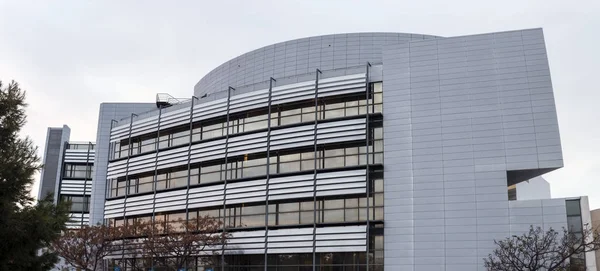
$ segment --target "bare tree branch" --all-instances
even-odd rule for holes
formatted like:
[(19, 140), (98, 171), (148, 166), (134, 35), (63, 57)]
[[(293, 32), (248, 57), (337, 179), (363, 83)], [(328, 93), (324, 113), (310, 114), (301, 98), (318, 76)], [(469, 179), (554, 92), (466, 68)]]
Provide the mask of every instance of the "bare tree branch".
[(513, 271), (528, 270), (532, 271), (541, 270), (553, 271), (566, 270), (585, 270), (585, 264), (574, 262), (571, 260), (581, 256), (585, 253), (600, 249), (600, 235), (587, 224), (585, 224), (581, 233), (573, 233), (563, 228), (563, 232), (558, 232), (553, 229), (545, 231), (539, 227), (535, 227), (531, 226), (528, 232), (520, 236), (513, 236), (500, 241), (493, 241), (498, 247), (484, 259), (484, 266), (491, 271)]

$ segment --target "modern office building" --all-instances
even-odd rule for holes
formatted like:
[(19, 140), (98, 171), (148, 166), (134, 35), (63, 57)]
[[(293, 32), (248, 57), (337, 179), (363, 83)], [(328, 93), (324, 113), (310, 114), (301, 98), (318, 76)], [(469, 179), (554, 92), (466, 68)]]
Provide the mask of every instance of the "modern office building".
[[(518, 191), (523, 182), (564, 166), (547, 55), (541, 28), (515, 31), (454, 37), (396, 33), (337, 34), (299, 39), (267, 46), (239, 56), (215, 68), (196, 84), (193, 97), (184, 103), (158, 100), (156, 104), (103, 104), (100, 108), (90, 222), (117, 225), (152, 219), (167, 222), (207, 215), (222, 219), (232, 237), (223, 251), (225, 256), (210, 268), (233, 270), (483, 270), (483, 260), (495, 247), (493, 241), (526, 231), (530, 225), (561, 228), (589, 213), (587, 198), (519, 200), (527, 190)], [(595, 259), (585, 258), (586, 265), (595, 267)], [(131, 255), (114, 255), (114, 263)]]
[(70, 228), (76, 228), (89, 224), (89, 211), (90, 197), (92, 189), (92, 177), (94, 161), (95, 148), (95, 144), (91, 142), (70, 142), (70, 128), (66, 125), (59, 128), (48, 128), (43, 161), (43, 167), (41, 172), (40, 187), (38, 194), (38, 198), (43, 198), (51, 194), (53, 195), (55, 203), (59, 201), (71, 201), (70, 220), (67, 225)]

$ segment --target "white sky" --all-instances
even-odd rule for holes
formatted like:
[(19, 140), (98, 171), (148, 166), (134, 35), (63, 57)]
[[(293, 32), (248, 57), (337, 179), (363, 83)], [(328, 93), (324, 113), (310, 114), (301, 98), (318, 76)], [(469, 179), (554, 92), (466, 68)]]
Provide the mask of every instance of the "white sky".
[[(7, 83), (14, 78), (28, 93), (28, 123), (22, 133), (32, 137), (42, 157), (47, 127), (67, 124), (72, 128), (71, 140), (95, 140), (99, 103), (104, 102), (154, 102), (156, 92), (167, 92), (177, 97), (191, 97), (195, 83), (214, 67), (238, 55), (269, 44), (302, 37), (343, 32), (402, 32), (452, 36), (540, 27), (544, 28), (560, 125), (565, 167), (543, 176), (551, 183), (553, 197), (589, 195), (592, 208), (600, 208), (600, 90), (593, 76), (600, 76), (600, 1), (511, 0), (495, 1), (374, 1), (323, 1), (60, 1), (18, 1), (0, 0), (0, 80)], [(37, 184), (32, 193), (37, 196)]]

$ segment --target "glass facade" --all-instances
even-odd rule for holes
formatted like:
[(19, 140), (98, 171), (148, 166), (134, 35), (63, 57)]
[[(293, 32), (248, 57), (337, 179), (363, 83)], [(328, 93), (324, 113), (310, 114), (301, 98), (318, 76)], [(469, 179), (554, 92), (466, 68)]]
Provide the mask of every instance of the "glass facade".
[[(167, 191), (221, 184), (235, 183), (284, 176), (307, 175), (321, 173), (365, 169), (366, 187), (362, 193), (334, 194), (327, 196), (305, 196), (289, 199), (283, 198), (266, 202), (239, 203), (203, 208), (180, 208), (176, 211), (159, 212), (111, 218), (106, 221), (110, 226), (131, 225), (152, 220), (168, 225), (207, 216), (223, 221), (223, 230), (230, 232), (259, 230), (300, 229), (323, 227), (365, 226), (366, 232), (361, 233), (366, 243), (361, 248), (348, 246), (354, 252), (306, 253), (287, 254), (271, 253), (267, 254), (227, 255), (216, 261), (198, 258), (190, 265), (201, 270), (211, 267), (215, 270), (265, 270), (265, 264), (269, 270), (313, 270), (313, 265), (318, 270), (366, 270), (368, 264), (371, 270), (383, 270), (383, 222), (384, 218), (383, 175), (383, 135), (382, 118), (378, 113), (382, 112), (382, 83), (370, 84), (369, 99), (365, 100), (366, 92), (318, 98), (316, 107), (314, 99), (273, 106), (269, 115), (267, 108), (238, 113), (192, 124), (174, 128), (131, 138), (114, 143), (111, 147), (112, 161), (144, 153), (200, 142), (210, 141), (224, 136), (317, 122), (324, 120), (359, 118), (369, 114), (365, 127), (366, 139), (301, 147), (293, 147), (282, 150), (241, 155), (154, 171), (145, 172), (107, 180), (107, 198), (113, 199), (134, 197)], [(114, 259), (112, 264), (124, 267), (129, 263)], [(310, 191), (316, 191), (316, 181), (311, 180)], [(137, 264), (148, 265), (147, 259), (138, 259)]]
[[(313, 209), (315, 205), (313, 200), (303, 200), (295, 202), (286, 202), (269, 204), (268, 213), (265, 204), (239, 205), (226, 208), (219, 207), (207, 209), (188, 210), (189, 219), (192, 220), (198, 217), (207, 216), (225, 221), (225, 228), (248, 228), (265, 226), (265, 217), (268, 216), (268, 226), (311, 225), (316, 222), (313, 218), (317, 218), (316, 224), (362, 222), (367, 221), (367, 208), (369, 208), (370, 221), (383, 222), (383, 179), (374, 179), (371, 183), (371, 197), (322, 198), (318, 199), (316, 204), (317, 210)], [(154, 214), (155, 220), (167, 223), (176, 223), (181, 219), (186, 220), (186, 211), (160, 213)], [(132, 225), (139, 221), (146, 221), (152, 219), (152, 215), (142, 216), (126, 217), (126, 224)], [(109, 225), (123, 225), (124, 218), (109, 219)]]
[[(373, 83), (371, 87), (372, 95), (368, 102), (363, 94), (357, 94), (320, 98), (316, 107), (312, 100), (290, 104), (276, 105), (271, 108), (271, 128), (297, 124), (315, 122), (315, 115), (318, 120), (323, 120), (362, 115), (368, 113), (382, 113), (382, 104), (383, 100), (382, 83)], [(196, 142), (223, 137), (227, 134), (231, 135), (253, 131), (266, 130), (268, 126), (268, 107), (247, 112), (233, 114), (229, 116), (229, 125), (225, 116), (211, 120), (193, 124), (191, 140)], [(159, 137), (155, 134), (148, 134), (131, 138), (131, 144), (128, 138), (112, 145), (112, 159), (117, 159), (139, 154), (155, 151), (158, 143), (158, 148), (162, 149), (184, 145), (190, 143), (190, 125), (183, 126), (161, 131)]]
[[(348, 147), (340, 148), (340, 145), (318, 147), (317, 151), (306, 149), (299, 149), (294, 151), (270, 152), (270, 175), (285, 173), (292, 173), (304, 171), (313, 171), (315, 167), (315, 153), (317, 170), (349, 167), (366, 165), (368, 152), (369, 164), (383, 164), (383, 133), (381, 127), (372, 127), (370, 134), (372, 139), (371, 144), (368, 148), (360, 144), (349, 144)], [(199, 164), (191, 165), (189, 177), (190, 186), (219, 183), (224, 181), (258, 177), (266, 177), (267, 169), (267, 162), (266, 153), (233, 157), (228, 157), (227, 164), (222, 160)], [(116, 197), (153, 191), (154, 171), (141, 174), (110, 180), (109, 185), (109, 197)], [(188, 173), (187, 166), (172, 168), (168, 171), (160, 172), (156, 175), (156, 191), (187, 186), (188, 180)], [(374, 126), (381, 123), (373, 123)]]

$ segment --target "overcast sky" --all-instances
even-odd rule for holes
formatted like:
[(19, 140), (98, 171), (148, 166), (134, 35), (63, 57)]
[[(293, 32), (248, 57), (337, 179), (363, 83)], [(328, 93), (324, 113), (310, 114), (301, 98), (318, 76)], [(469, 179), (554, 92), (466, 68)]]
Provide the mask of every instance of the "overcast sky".
[[(600, 208), (600, 91), (598, 81), (600, 74), (600, 1), (509, 0), (495, 1), (374, 1), (282, 1), (94, 1), (18, 1), (0, 0), (0, 81), (17, 80), (28, 93), (28, 123), (22, 132), (40, 146), (39, 155), (43, 155), (47, 127), (69, 125), (72, 129), (71, 140), (95, 140), (99, 103), (104, 102), (154, 102), (156, 92), (167, 92), (176, 97), (191, 97), (195, 83), (214, 67), (245, 52), (274, 43), (308, 36), (347, 32), (402, 32), (452, 36), (540, 27), (544, 29), (559, 119), (565, 167), (543, 176), (551, 183), (552, 197), (590, 195), (591, 208)], [(37, 183), (33, 193), (37, 196)]]

